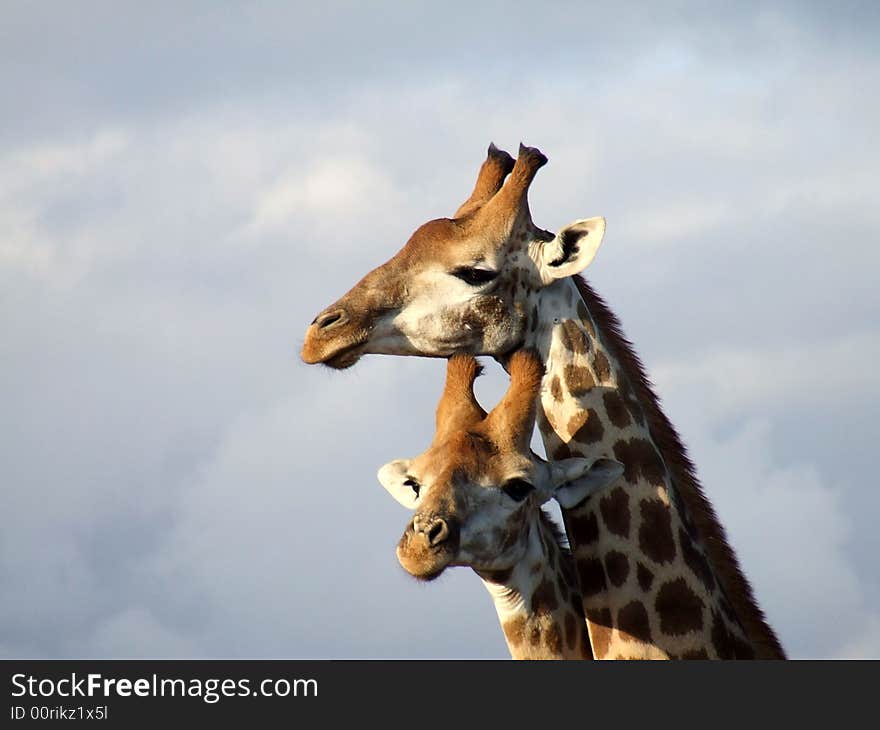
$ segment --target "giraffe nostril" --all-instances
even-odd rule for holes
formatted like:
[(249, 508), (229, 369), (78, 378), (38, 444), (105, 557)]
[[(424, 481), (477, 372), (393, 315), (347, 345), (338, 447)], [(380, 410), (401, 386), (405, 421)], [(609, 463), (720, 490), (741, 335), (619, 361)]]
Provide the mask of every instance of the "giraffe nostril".
[(438, 518), (431, 523), (426, 532), (429, 545), (435, 546), (445, 541), (449, 535), (449, 529), (446, 522), (443, 520)]
[(333, 310), (335, 311), (322, 313), (316, 317), (312, 324), (316, 325), (322, 329), (328, 329), (336, 325), (342, 324), (348, 321), (346, 313), (342, 310)]

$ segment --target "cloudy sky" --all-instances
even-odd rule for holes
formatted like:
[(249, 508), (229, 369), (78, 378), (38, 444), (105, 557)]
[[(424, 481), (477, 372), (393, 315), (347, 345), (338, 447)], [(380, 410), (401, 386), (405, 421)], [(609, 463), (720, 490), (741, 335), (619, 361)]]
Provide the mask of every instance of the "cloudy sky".
[[(370, 268), (389, 258), (424, 220), (450, 214), (468, 193), (489, 140), (512, 150), (522, 139), (550, 156), (531, 193), (534, 220), (550, 230), (583, 216), (606, 215), (609, 231), (588, 276), (623, 320), (699, 468), (701, 477), (765, 609), (791, 655), (798, 657), (880, 657), (880, 498), (875, 471), (880, 400), (880, 256), (878, 11), (873, 3), (571, 3), (373, 3), (272, 3), (72, 3), (47, 6), (6, 0), (0, 9), (0, 418), (0, 655), (16, 657), (506, 657), (491, 601), (474, 574), (458, 568), (431, 585), (416, 585), (398, 566), (393, 550), (408, 515), (377, 485), (375, 470), (390, 458), (415, 455), (427, 445), (444, 371), (440, 360), (370, 357), (344, 374), (302, 365), (297, 356), (307, 322)], [(479, 389), (489, 407), (505, 385), (495, 365)]]

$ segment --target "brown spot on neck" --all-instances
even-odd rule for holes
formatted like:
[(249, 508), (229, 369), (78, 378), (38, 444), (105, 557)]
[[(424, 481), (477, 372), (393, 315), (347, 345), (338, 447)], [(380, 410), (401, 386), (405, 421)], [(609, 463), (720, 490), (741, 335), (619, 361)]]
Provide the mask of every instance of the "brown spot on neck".
[(673, 561), (676, 555), (676, 549), (672, 534), (670, 509), (660, 499), (643, 499), (640, 503), (641, 524), (639, 530), (639, 547), (644, 554), (656, 563), (661, 564)]
[(655, 601), (655, 609), (660, 619), (660, 628), (663, 633), (669, 635), (682, 635), (690, 632), (703, 630), (703, 610), (704, 604), (701, 598), (694, 593), (683, 578), (677, 578), (661, 586), (657, 593)]
[(649, 618), (645, 607), (641, 601), (632, 601), (618, 611), (618, 627), (621, 637), (626, 640), (637, 640), (646, 643), (650, 643), (652, 639)]
[(561, 343), (565, 349), (575, 355), (584, 356), (588, 351), (590, 345), (581, 326), (570, 319), (566, 319), (560, 326), (560, 339)]
[(569, 364), (565, 366), (564, 373), (566, 385), (571, 395), (576, 398), (582, 396), (595, 386), (595, 381), (592, 375), (586, 366)]
[(630, 425), (632, 419), (629, 410), (618, 392), (613, 390), (609, 390), (603, 394), (603, 402), (608, 419), (616, 428), (623, 429)]
[(571, 535), (575, 543), (579, 546), (591, 545), (599, 540), (599, 527), (597, 518), (594, 510), (590, 510), (586, 515), (581, 511), (574, 511), (566, 510), (563, 515), (565, 521), (567, 534)]
[(586, 559), (579, 559), (576, 565), (582, 597), (587, 598), (607, 590), (607, 584), (605, 572), (602, 562), (597, 558), (590, 558)]
[(630, 519), (629, 496), (622, 487), (617, 487), (607, 495), (601, 498), (599, 505), (604, 524), (611, 533), (628, 539), (630, 530)]
[(641, 476), (654, 486), (665, 486), (665, 469), (656, 449), (648, 440), (641, 438), (634, 438), (629, 440), (622, 440), (615, 444), (614, 449), (615, 456), (624, 466), (624, 478), (632, 484), (637, 484)]
[(596, 350), (593, 361), (593, 366), (596, 376), (601, 384), (606, 384), (610, 382), (612, 373), (611, 367), (607, 357), (601, 350)]
[(543, 637), (548, 651), (554, 656), (561, 656), (563, 651), (562, 636), (559, 628), (554, 622), (548, 625), (543, 633)]
[(629, 561), (626, 555), (621, 552), (615, 550), (611, 550), (605, 555), (604, 562), (607, 576), (612, 585), (616, 587), (620, 587), (625, 583), (629, 573)]
[(580, 410), (571, 418), (567, 426), (568, 432), (572, 440), (585, 445), (595, 444), (601, 442), (604, 434), (604, 427), (598, 414), (593, 408), (585, 410)]
[(556, 402), (561, 402), (563, 398), (562, 386), (559, 377), (555, 374), (551, 380), (550, 386), (550, 390), (553, 397)]

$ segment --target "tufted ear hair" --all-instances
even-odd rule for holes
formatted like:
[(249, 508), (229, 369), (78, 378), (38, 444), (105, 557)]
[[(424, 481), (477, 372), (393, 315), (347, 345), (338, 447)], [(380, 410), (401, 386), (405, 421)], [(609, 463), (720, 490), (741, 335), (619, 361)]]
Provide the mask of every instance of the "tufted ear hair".
[(537, 263), (543, 282), (547, 284), (556, 279), (573, 276), (587, 268), (594, 258), (603, 240), (606, 224), (603, 216), (578, 220), (562, 228), (553, 239), (540, 245), (537, 258)]
[(417, 483), (415, 489), (407, 481), (411, 481), (407, 473), (412, 460), (406, 459), (398, 459), (384, 465), (377, 473), (377, 478), (382, 485), (400, 504), (409, 509), (415, 509), (418, 503), (419, 494)]
[(470, 197), (458, 208), (453, 217), (458, 218), (463, 217), (477, 209), (495, 195), (501, 188), (507, 175), (511, 172), (515, 163), (512, 157), (506, 152), (496, 147), (494, 143), (490, 143), (486, 159), (481, 166), (474, 189)]

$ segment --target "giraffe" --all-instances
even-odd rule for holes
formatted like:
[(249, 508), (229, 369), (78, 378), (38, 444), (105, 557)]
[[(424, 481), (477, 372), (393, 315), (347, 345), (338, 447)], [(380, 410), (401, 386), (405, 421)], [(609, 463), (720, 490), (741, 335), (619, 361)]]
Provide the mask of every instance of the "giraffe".
[(450, 565), (468, 566), (477, 573), (492, 597), (511, 656), (515, 659), (592, 659), (572, 557), (561, 544), (559, 531), (540, 506), (551, 498), (570, 507), (615, 481), (623, 471), (621, 463), (601, 457), (592, 461), (573, 457), (549, 464), (535, 455), (530, 447), (543, 368), (538, 354), (520, 349), (509, 360), (510, 383), (507, 393), (488, 416), (477, 402), (472, 386), (481, 369), (472, 355), (457, 354), (448, 360), (446, 385), (437, 412), (435, 437), (430, 448), (417, 458), (394, 460), (380, 469), (378, 479), (398, 502), (415, 511), (398, 545), (396, 556), (406, 571), (420, 580), (434, 580)]
[(516, 160), (491, 144), (471, 195), (453, 216), (424, 223), (392, 259), (370, 272), (344, 296), (319, 314), (307, 330), (301, 358), (338, 369), (350, 367), (367, 353), (448, 357), (456, 351), (490, 355), (503, 364), (514, 350), (525, 347), (539, 351), (545, 365), (537, 420), (547, 454), (554, 459), (574, 456), (615, 458), (625, 465), (624, 474), (610, 490), (562, 512), (575, 561), (592, 650), (596, 658), (784, 658), (784, 651), (757, 603), (678, 434), (662, 410), (640, 360), (612, 311), (580, 274), (593, 260), (604, 236), (604, 218), (580, 219), (552, 234), (533, 224), (526, 194), (537, 172), (548, 160), (538, 149), (521, 146)]

